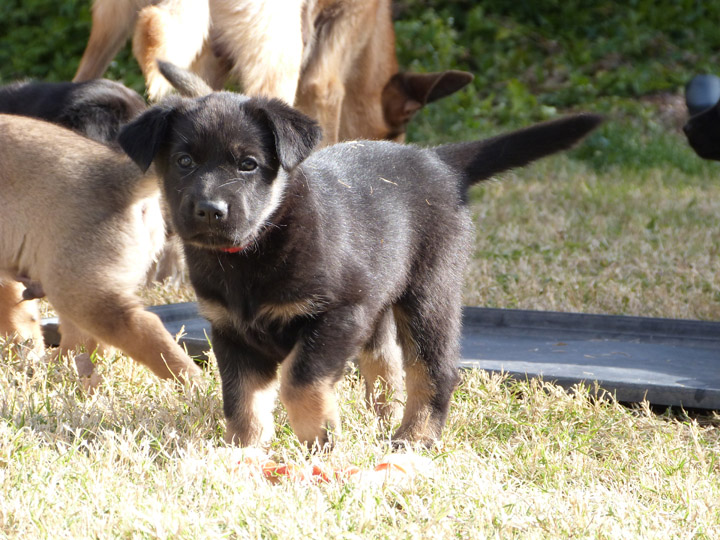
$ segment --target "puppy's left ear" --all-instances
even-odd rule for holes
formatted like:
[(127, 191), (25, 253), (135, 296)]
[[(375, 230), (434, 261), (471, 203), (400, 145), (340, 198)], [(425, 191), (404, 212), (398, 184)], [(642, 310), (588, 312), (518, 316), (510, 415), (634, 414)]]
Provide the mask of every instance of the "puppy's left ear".
[(276, 99), (271, 99), (261, 109), (266, 116), (274, 136), (277, 154), (281, 166), (287, 170), (291, 170), (307, 158), (322, 138), (322, 131), (317, 122), (281, 101)]
[(147, 171), (160, 149), (168, 133), (171, 118), (179, 99), (168, 99), (159, 105), (152, 107), (143, 113), (134, 120), (122, 128), (118, 136), (118, 141), (121, 147), (128, 155), (143, 171)]

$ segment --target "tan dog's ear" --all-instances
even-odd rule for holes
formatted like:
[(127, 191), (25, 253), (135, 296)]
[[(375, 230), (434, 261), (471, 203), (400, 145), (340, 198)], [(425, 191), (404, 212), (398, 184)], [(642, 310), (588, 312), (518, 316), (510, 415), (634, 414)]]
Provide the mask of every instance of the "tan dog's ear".
[(418, 110), (427, 104), (452, 94), (463, 88), (472, 81), (473, 75), (467, 72), (450, 70), (437, 73), (396, 73), (388, 82), (383, 91), (382, 99), (384, 112), (386, 120), (391, 126), (404, 126)]
[(277, 154), (281, 166), (287, 170), (291, 170), (307, 158), (322, 138), (322, 130), (316, 121), (289, 106), (279, 99), (258, 100), (258, 110), (266, 116), (274, 136)]
[(145, 172), (150, 167), (167, 135), (171, 117), (181, 99), (173, 96), (159, 105), (150, 108), (120, 130), (118, 142), (127, 155)]

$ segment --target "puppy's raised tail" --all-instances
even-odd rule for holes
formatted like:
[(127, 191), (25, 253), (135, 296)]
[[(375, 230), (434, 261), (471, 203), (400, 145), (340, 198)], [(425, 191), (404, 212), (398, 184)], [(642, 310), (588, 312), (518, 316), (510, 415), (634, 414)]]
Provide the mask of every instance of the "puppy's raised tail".
[(160, 72), (177, 91), (183, 96), (192, 98), (207, 95), (213, 92), (213, 89), (198, 75), (169, 62), (158, 59), (156, 61)]
[(442, 160), (462, 174), (467, 187), (508, 169), (523, 166), (533, 161), (571, 147), (602, 123), (603, 117), (599, 115), (586, 113), (566, 117), (532, 126), (488, 139), (466, 143), (449, 144), (435, 148), (436, 153)]

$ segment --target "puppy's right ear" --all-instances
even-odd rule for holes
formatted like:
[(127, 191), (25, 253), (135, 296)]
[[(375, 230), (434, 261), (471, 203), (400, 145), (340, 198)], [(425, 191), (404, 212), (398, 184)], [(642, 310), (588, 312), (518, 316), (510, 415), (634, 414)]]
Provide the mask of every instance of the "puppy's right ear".
[(149, 168), (167, 136), (171, 118), (175, 110), (178, 99), (169, 99), (159, 105), (153, 106), (121, 129), (118, 138), (119, 144), (131, 159), (145, 172)]

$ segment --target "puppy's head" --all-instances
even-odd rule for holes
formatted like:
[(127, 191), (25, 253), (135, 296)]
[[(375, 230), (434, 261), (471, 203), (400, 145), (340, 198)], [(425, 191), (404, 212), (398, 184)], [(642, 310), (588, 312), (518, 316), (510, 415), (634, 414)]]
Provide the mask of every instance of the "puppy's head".
[(315, 122), (278, 100), (251, 98), (232, 93), (218, 92), (197, 99), (172, 98), (148, 110), (121, 131), (118, 142), (126, 152), (144, 171), (154, 162), (163, 180), (164, 191), (176, 231), (185, 242), (204, 248), (235, 252), (256, 241), (281, 203), (289, 173), (309, 155), (322, 136)]
[(720, 104), (713, 107), (690, 118), (683, 128), (685, 134), (690, 145), (701, 158), (713, 160), (720, 160)]

